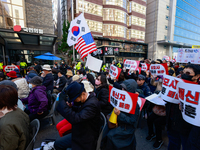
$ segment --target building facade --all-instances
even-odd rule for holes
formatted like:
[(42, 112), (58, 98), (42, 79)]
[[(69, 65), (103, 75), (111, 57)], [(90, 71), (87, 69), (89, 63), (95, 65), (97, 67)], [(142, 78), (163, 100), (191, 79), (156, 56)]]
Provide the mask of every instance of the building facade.
[[(147, 57), (147, 44), (144, 43), (145, 39), (146, 12), (146, 0), (74, 0), (74, 18), (81, 14), (80, 13), (84, 12), (84, 16), (91, 31), (96, 43), (99, 52), (95, 52), (93, 55), (102, 58), (106, 62), (110, 62), (114, 59), (118, 60), (121, 62), (125, 59), (129, 58), (137, 60), (144, 59)], [(71, 0), (67, 1), (68, 16), (68, 20), (71, 21), (71, 17), (72, 13), (71, 8)]]
[(17, 61), (22, 60), (26, 61), (29, 65), (33, 64), (35, 59), (34, 57), (38, 55), (42, 54), (46, 52), (53, 52), (53, 46), (57, 37), (54, 34), (53, 20), (52, 11), (52, 0), (39, 0), (41, 1), (33, 0), (1, 0), (0, 3), (0, 61), (4, 61), (5, 64), (10, 64)]
[(161, 0), (163, 1), (155, 0), (147, 0), (147, 8), (146, 31), (146, 36), (145, 40), (148, 45), (148, 57), (152, 59), (162, 58), (165, 54), (171, 57), (176, 53), (179, 48), (190, 48), (194, 45), (200, 45), (200, 38), (199, 34), (200, 24), (200, 16), (199, 18), (200, 10), (200, 2), (197, 0)]

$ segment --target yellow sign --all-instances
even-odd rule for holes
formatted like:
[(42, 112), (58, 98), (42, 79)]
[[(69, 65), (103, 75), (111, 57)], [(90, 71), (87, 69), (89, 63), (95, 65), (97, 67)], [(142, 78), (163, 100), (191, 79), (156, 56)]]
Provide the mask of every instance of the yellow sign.
[(192, 45), (192, 48), (200, 48), (200, 45)]

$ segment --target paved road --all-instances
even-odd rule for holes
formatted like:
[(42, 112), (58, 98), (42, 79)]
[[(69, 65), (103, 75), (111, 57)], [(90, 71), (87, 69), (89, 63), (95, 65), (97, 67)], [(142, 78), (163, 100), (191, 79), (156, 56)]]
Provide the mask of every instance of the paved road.
[[(144, 120), (143, 118), (142, 120), (139, 127), (136, 131), (135, 133), (137, 144), (137, 150), (156, 150), (153, 147), (153, 145), (155, 141), (155, 139), (150, 142), (146, 141), (146, 139), (145, 139), (147, 135), (148, 131), (145, 118)], [(44, 139), (55, 139), (59, 137), (59, 135), (56, 129), (55, 125), (50, 125), (48, 119), (41, 122), (41, 127), (39, 132), (36, 138), (36, 141), (34, 147), (36, 148), (40, 147), (41, 143)], [(168, 140), (166, 131), (163, 131), (163, 137), (164, 143), (160, 150), (167, 150)], [(58, 118), (58, 122), (60, 120), (62, 120), (62, 118), (60, 115)]]

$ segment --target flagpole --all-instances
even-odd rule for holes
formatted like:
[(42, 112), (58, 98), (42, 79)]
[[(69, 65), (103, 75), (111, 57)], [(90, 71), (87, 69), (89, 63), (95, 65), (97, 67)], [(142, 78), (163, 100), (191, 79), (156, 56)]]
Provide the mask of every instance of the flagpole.
[[(72, 0), (72, 4), (71, 8), (72, 12), (72, 20), (74, 20), (74, 7), (73, 0)], [(74, 44), (73, 47), (73, 61), (75, 64), (75, 53)]]

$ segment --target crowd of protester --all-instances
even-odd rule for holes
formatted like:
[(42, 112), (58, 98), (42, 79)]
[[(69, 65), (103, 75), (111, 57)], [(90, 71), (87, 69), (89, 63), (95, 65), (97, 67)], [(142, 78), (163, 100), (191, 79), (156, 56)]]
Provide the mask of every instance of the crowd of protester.
[[(162, 89), (163, 76), (152, 75), (147, 71), (132, 71), (131, 73), (118, 62), (113, 61), (112, 64), (122, 69), (118, 79), (112, 78), (109, 74), (109, 67), (103, 64), (100, 72), (98, 73), (85, 68), (83, 63), (79, 61), (71, 66), (62, 61), (60, 65), (56, 62), (53, 67), (47, 64), (42, 66), (36, 61), (34, 67), (30, 67), (26, 72), (16, 69), (7, 73), (0, 71), (0, 149), (11, 150), (18, 149), (25, 150), (31, 138), (30, 131), (30, 122), (35, 119), (42, 119), (47, 116), (53, 103), (49, 102), (48, 94), (58, 94), (58, 104), (55, 110), (65, 118), (56, 125), (60, 137), (55, 140), (54, 147), (57, 150), (65, 150), (69, 148), (76, 150), (95, 150), (100, 130), (100, 111), (104, 114), (108, 122), (111, 113), (114, 107), (109, 103), (109, 85), (121, 90), (137, 94), (142, 98), (146, 98), (154, 93), (158, 94)], [(195, 150), (200, 149), (200, 128), (192, 125), (183, 120), (179, 104), (175, 104), (167, 102), (165, 106), (155, 105), (147, 100), (142, 110), (144, 118), (147, 119), (148, 132), (146, 138), (147, 142), (156, 139), (153, 145), (154, 149), (159, 149), (163, 145), (162, 132), (166, 127), (169, 140), (168, 147), (169, 150)], [(135, 132), (140, 112), (138, 103), (134, 115), (120, 111), (115, 107), (114, 112), (117, 116), (117, 124), (111, 127), (108, 123), (104, 130), (101, 145), (101, 150), (132, 150), (136, 149), (136, 143)], [(169, 75), (191, 81), (199, 84), (200, 72), (200, 66), (192, 64), (181, 64), (159, 59), (151, 61), (147, 59), (139, 63), (156, 64), (167, 63)]]

